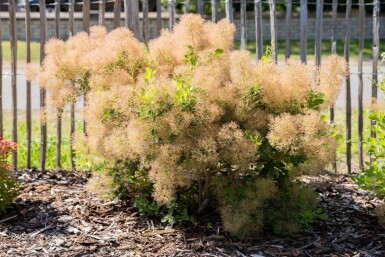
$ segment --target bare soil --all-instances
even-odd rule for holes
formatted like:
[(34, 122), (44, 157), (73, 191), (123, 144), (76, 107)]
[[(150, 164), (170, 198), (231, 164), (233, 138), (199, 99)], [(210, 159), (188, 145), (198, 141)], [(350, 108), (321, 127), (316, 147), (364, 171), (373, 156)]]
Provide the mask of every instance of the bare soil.
[(381, 202), (365, 191), (357, 187), (347, 175), (315, 177), (305, 177), (304, 180), (310, 183), (320, 194), (320, 206), (329, 216), (329, 220), (316, 224), (312, 232), (305, 231), (293, 237), (281, 237), (267, 233), (252, 239), (241, 241), (228, 236), (223, 230), (218, 219), (212, 218), (209, 225), (204, 218), (196, 225), (182, 228), (170, 228), (160, 222), (142, 217), (132, 208), (121, 203), (111, 202), (85, 190), (85, 184), (87, 180), (84, 174), (56, 172), (50, 171), (44, 172), (32, 171), (19, 171), (17, 175), (22, 184), (21, 190), (22, 194), (18, 197), (15, 207), (0, 217), (0, 256), (170, 256), (249, 256), (253, 257), (270, 256), (366, 256), (385, 257), (385, 230), (379, 226), (373, 212), (374, 208)]

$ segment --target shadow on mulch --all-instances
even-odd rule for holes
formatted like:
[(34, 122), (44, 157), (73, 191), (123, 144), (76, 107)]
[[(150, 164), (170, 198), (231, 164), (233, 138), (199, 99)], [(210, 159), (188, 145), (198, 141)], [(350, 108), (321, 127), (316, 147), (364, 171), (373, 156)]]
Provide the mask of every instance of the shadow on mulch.
[[(320, 182), (320, 177), (305, 177), (304, 180), (312, 185), (320, 195), (320, 206), (329, 217), (327, 221), (315, 224), (313, 232), (305, 231), (293, 237), (281, 237), (271, 234), (265, 234), (249, 240), (240, 241), (230, 237), (223, 231), (218, 217), (201, 217), (197, 226), (171, 229), (160, 223), (141, 217), (132, 208), (105, 200), (85, 190), (84, 185), (86, 181), (84, 174), (53, 172), (22, 171), (17, 174), (22, 183), (21, 194), (17, 201), (19, 207), (11, 210), (0, 218), (0, 256), (96, 256), (260, 256), (385, 256), (385, 232), (378, 224), (373, 214), (373, 210), (380, 202), (356, 186), (348, 176), (324, 176)], [(1, 221), (8, 218), (12, 218), (2, 223)]]

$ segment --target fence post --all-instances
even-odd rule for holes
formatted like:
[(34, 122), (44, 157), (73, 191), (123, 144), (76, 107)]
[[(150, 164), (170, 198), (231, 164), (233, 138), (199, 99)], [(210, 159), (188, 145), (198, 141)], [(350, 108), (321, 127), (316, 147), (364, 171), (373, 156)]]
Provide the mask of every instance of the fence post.
[(256, 56), (257, 60), (260, 60), (262, 58), (263, 52), (263, 47), (262, 28), (262, 0), (255, 0), (254, 4), (255, 14), (255, 19), (256, 39)]
[[(27, 161), (26, 166), (29, 170), (31, 167), (31, 138), (32, 134), (31, 113), (31, 82), (27, 80), (26, 83), (26, 139)], [(26, 1), (25, 6), (25, 18), (26, 40), (26, 63), (30, 63), (31, 61), (31, 49), (30, 44), (31, 34), (30, 9), (30, 5), (29, 1)]]
[[(162, 4), (161, 0), (156, 0), (156, 4), (157, 20), (157, 36), (161, 35), (160, 34), (160, 32), (162, 28), (162, 21), (161, 14), (162, 8)], [(187, 4), (188, 7), (188, 0), (186, 0)]]
[[(11, 68), (12, 76), (11, 80), (12, 96), (12, 141), (17, 143), (17, 83), (16, 79), (17, 67), (17, 49), (16, 26), (16, 5), (15, 0), (9, 0), (9, 24), (11, 52)], [(12, 164), (14, 169), (17, 169), (17, 152), (12, 153)]]
[(300, 3), (300, 57), (302, 62), (305, 63), (307, 62), (307, 23), (308, 17), (307, 0), (301, 0)]
[[(56, 168), (59, 169), (61, 168), (61, 149), (62, 129), (62, 109), (58, 107), (57, 112), (57, 120), (56, 141)], [(60, 39), (60, 0), (55, 0), (55, 37), (59, 39)]]
[(197, 10), (198, 14), (203, 15), (203, 0), (197, 0)]
[(363, 51), (365, 39), (365, 0), (359, 0), (359, 51), (358, 74), (359, 79), (358, 98), (358, 131), (359, 143), (358, 141), (359, 147), (359, 170), (363, 170), (364, 166), (363, 141)]
[[(46, 7), (45, 9), (46, 4), (45, 0), (39, 0), (40, 20), (40, 64), (42, 64), (44, 59), (44, 47), (46, 40), (47, 31), (46, 16)], [(40, 164), (41, 170), (45, 170), (46, 159), (47, 137), (47, 126), (45, 121), (41, 125), (41, 143), (40, 160)], [(40, 90), (40, 116), (45, 115), (46, 102), (46, 89), (42, 88)]]
[(169, 30), (172, 31), (173, 29), (173, 27), (175, 23), (175, 0), (168, 0), (169, 19)]
[[(337, 18), (337, 14), (338, 0), (333, 0), (332, 5), (332, 24), (331, 43), (331, 52), (334, 56), (337, 53), (336, 48), (337, 43), (336, 38), (336, 32)], [(329, 119), (330, 124), (333, 124), (334, 122), (334, 118), (335, 114), (334, 110), (334, 106), (332, 105), (330, 108), (330, 121)], [(337, 154), (335, 151), (334, 156), (334, 160), (332, 165), (333, 167), (334, 172), (337, 173)]]
[(233, 5), (232, 7), (233, 3), (232, 0), (225, 0), (225, 4), (226, 18), (232, 22), (233, 22), (234, 18), (233, 20)]
[(121, 0), (115, 0), (114, 5), (114, 12), (113, 25), (113, 29), (115, 29), (119, 27), (120, 27), (120, 21), (121, 5)]
[(211, 0), (211, 6), (212, 18), (212, 22), (216, 22), (217, 20), (217, 10), (218, 12), (217, 5), (217, 1), (215, 0)]
[(291, 58), (290, 57), (290, 47), (291, 41), (290, 43), (291, 33), (291, 28), (290, 23), (291, 25), (292, 7), (292, 0), (287, 0), (286, 5), (286, 21), (285, 32), (286, 30), (285, 37), (285, 59)]
[(247, 25), (246, 24), (247, 20), (246, 13), (246, 0), (241, 0), (240, 7), (240, 17), (241, 35), (241, 43), (240, 47), (242, 50), (246, 50), (247, 48), (247, 34), (246, 29)]
[(190, 13), (189, 12), (189, 0), (186, 0), (183, 2), (184, 6), (184, 14)]
[[(0, 136), (3, 136), (3, 99), (3, 89), (2, 76), (0, 79)], [(2, 31), (1, 29), (2, 19), (0, 14), (0, 74), (4, 73), (3, 72), (2, 61), (3, 57), (2, 50)]]
[(322, 31), (323, 13), (323, 9), (324, 1), (322, 0), (317, 0), (316, 13), (316, 22), (315, 41), (315, 64), (318, 66), (322, 65), (321, 64), (321, 58), (322, 38)]
[(60, 37), (60, 0), (55, 0), (55, 37), (59, 39)]
[[(99, 4), (98, 17), (98, 23), (99, 25), (103, 25), (104, 27), (105, 23), (105, 12), (106, 0), (99, 0)], [(125, 4), (125, 8), (126, 10), (126, 6)]]
[[(380, 5), (380, 1), (378, 0), (374, 0), (373, 13), (373, 42), (372, 49), (373, 47), (373, 52), (372, 83), (372, 97), (373, 99), (377, 99), (378, 95), (377, 89), (378, 75), (378, 71), (379, 49), (379, 29), (380, 23), (379, 25)], [(376, 133), (372, 131), (371, 132), (371, 136), (372, 138), (376, 138)], [(372, 126), (376, 125), (376, 121), (372, 121), (371, 124)], [(372, 158), (371, 161), (373, 161)]]
[(143, 37), (144, 43), (147, 45), (149, 39), (148, 36), (149, 25), (148, 14), (148, 0), (142, 0), (143, 12), (143, 23), (142, 27)]
[(90, 0), (83, 0), (83, 5), (82, 9), (83, 13), (83, 30), (88, 33), (89, 33), (90, 23)]
[(139, 4), (138, 0), (131, 0), (130, 3), (129, 13), (131, 18), (129, 25), (130, 25), (130, 29), (134, 34), (136, 38), (139, 38), (140, 34), (139, 33)]
[[(75, 101), (73, 98), (70, 103), (70, 154), (71, 164), (71, 168), (74, 172), (76, 169), (75, 162), (74, 157), (75, 159), (74, 142), (75, 124)], [(74, 87), (75, 85), (73, 84), (72, 86)]]
[(274, 61), (277, 62), (278, 57), (277, 48), (277, 31), (276, 12), (276, 0), (269, 0), (270, 14), (270, 20), (271, 38), (271, 42), (272, 56)]
[[(75, 156), (74, 147), (73, 136), (75, 132), (75, 104), (73, 99), (70, 104), (70, 155), (71, 169), (74, 171), (76, 169), (74, 160)], [(73, 36), (74, 34), (74, 12), (75, 0), (70, 0), (69, 11), (69, 36)], [(72, 85), (73, 87), (76, 85)]]
[[(352, 171), (351, 162), (351, 94), (350, 77), (350, 73), (346, 79), (346, 158), (348, 171), (349, 175)], [(344, 53), (345, 59), (348, 64), (350, 70), (350, 64), (349, 60), (350, 56), (350, 48), (351, 26), (351, 18), (352, 0), (346, 0), (346, 19), (345, 24), (346, 30), (344, 48)]]

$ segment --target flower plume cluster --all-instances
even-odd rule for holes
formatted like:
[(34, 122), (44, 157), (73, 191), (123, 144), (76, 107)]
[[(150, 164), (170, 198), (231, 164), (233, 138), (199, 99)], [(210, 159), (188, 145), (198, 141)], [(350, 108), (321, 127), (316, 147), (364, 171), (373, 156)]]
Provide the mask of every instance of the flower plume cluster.
[(10, 172), (13, 169), (11, 165), (9, 165), (9, 158), (12, 152), (17, 151), (17, 144), (8, 140), (4, 140), (0, 135), (0, 215), (5, 211), (5, 209), (11, 205), (18, 194), (18, 184), (13, 178)]
[(3, 139), (0, 135), (0, 172), (5, 171), (7, 171), (11, 169), (11, 165), (10, 167), (8, 163), (9, 156), (10, 156), (12, 152), (16, 152), (17, 150), (17, 144), (11, 141), (7, 140), (3, 140)]

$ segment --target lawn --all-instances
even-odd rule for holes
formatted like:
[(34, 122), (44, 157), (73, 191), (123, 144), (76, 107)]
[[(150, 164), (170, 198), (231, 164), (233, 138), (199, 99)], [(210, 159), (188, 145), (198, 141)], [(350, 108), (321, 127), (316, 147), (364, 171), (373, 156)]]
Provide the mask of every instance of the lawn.
[[(335, 121), (339, 128), (343, 137), (337, 152), (338, 173), (346, 173), (346, 155), (345, 122), (345, 110), (342, 108), (335, 110)], [(63, 113), (62, 142), (62, 169), (70, 169), (70, 147), (69, 143), (70, 139), (70, 116), (68, 111)], [(21, 169), (26, 167), (26, 131), (25, 112), (19, 111), (18, 128), (18, 165)], [(51, 117), (47, 123), (48, 125), (47, 163), (47, 169), (52, 169), (56, 168), (55, 160), (56, 158), (56, 131), (57, 125), (55, 120)], [(32, 115), (33, 119), (32, 124), (32, 167), (39, 167), (40, 149), (40, 135), (39, 114), (37, 112)], [(352, 110), (352, 164), (354, 172), (358, 172), (358, 112), (356, 108)], [(9, 139), (11, 138), (11, 127), (10, 112), (6, 111), (4, 115), (4, 138)], [(364, 140), (368, 139), (370, 135), (368, 114), (369, 114), (368, 110), (364, 110)], [(82, 131), (83, 121), (79, 119), (76, 122), (76, 131)], [(367, 145), (364, 145), (364, 153), (367, 153)], [(369, 156), (365, 154), (365, 160), (369, 161)], [(327, 110), (323, 114), (328, 115)], [(80, 117), (78, 113), (75, 117)]]
[[(17, 58), (20, 63), (24, 63), (26, 60), (26, 42), (22, 41), (18, 41), (17, 48)], [(8, 64), (11, 62), (10, 45), (10, 41), (2, 41), (2, 47), (3, 55), (2, 57), (3, 63)], [(40, 55), (40, 42), (31, 42), (31, 62), (38, 63)], [(294, 58), (299, 58), (300, 54), (299, 40), (292, 40), (291, 43), (291, 56)], [(370, 60), (372, 56), (372, 45), (371, 40), (366, 40), (364, 48), (364, 60)], [(358, 40), (352, 40), (350, 45), (350, 49), (351, 59), (358, 59)], [(322, 44), (322, 55), (326, 56), (330, 54), (331, 44), (330, 40), (324, 40)], [(285, 52), (285, 41), (278, 41), (278, 58), (283, 61)], [(314, 41), (310, 40), (308, 42), (308, 60), (314, 60)], [(337, 52), (340, 56), (344, 54), (344, 49), (343, 40), (337, 41)], [(255, 58), (255, 53), (256, 45), (255, 41), (249, 41), (247, 47), (252, 53), (253, 58)], [(235, 48), (239, 49), (240, 45), (240, 41), (235, 41)], [(385, 46), (383, 43), (381, 46), (380, 52), (385, 52)], [(264, 41), (264, 47), (270, 45), (270, 41)]]
[[(2, 57), (3, 63), (8, 64), (12, 61), (11, 60), (10, 41), (3, 41), (2, 44)], [(17, 44), (17, 60), (22, 63), (26, 63), (26, 42), (22, 41), (18, 41)], [(40, 43), (38, 42), (31, 42), (31, 62), (35, 63), (39, 62), (40, 54)]]
[[(66, 110), (63, 114), (62, 125), (62, 138), (61, 157), (62, 169), (67, 170), (71, 170), (70, 153), (70, 113)], [(47, 150), (46, 169), (56, 169), (56, 139), (57, 141), (56, 133), (57, 125), (56, 121), (53, 117), (49, 117), (47, 123)], [(26, 116), (24, 111), (19, 111), (18, 116), (18, 168), (26, 168), (27, 159), (26, 138)], [(39, 112), (32, 112), (32, 121), (31, 166), (36, 168), (40, 167), (40, 135)], [(4, 139), (11, 139), (11, 133), (12, 129), (11, 120), (11, 115), (10, 111), (4, 111)], [(82, 131), (83, 122), (80, 120), (76, 120), (76, 131)]]
[[(337, 163), (338, 167), (337, 169), (338, 173), (346, 173), (347, 169), (346, 162), (346, 126), (345, 122), (346, 118), (346, 114), (345, 109), (341, 108), (342, 109), (336, 109), (335, 114), (335, 120), (343, 136), (343, 138), (340, 143), (337, 153)], [(352, 172), (359, 172), (359, 168), (358, 139), (358, 109), (354, 108), (352, 111), (352, 137), (351, 141), (352, 149)], [(364, 146), (363, 144), (364, 152), (364, 161), (369, 161), (371, 157), (367, 154), (368, 152), (368, 146), (365, 142), (370, 136), (370, 121), (368, 117), (369, 115), (369, 110), (364, 109), (364, 125), (363, 136)]]

